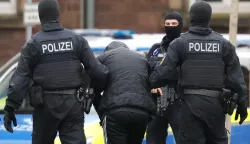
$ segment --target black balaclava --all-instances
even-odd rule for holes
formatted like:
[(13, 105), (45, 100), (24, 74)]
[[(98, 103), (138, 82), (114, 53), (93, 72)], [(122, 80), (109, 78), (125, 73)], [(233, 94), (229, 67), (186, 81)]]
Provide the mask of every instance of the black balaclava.
[(179, 37), (181, 33), (181, 30), (183, 26), (183, 22), (182, 17), (178, 12), (174, 11), (170, 12), (165, 16), (165, 21), (170, 19), (174, 19), (178, 21), (179, 23), (178, 25), (174, 27), (173, 26), (169, 27), (171, 26), (165, 26), (165, 31), (168, 39), (172, 40)]
[(210, 19), (211, 21), (212, 10), (211, 5), (204, 1), (198, 1), (196, 2), (191, 6), (189, 14), (190, 16), (190, 22), (191, 26), (192, 26), (209, 27)]
[(40, 0), (38, 7), (39, 16), (41, 24), (49, 23), (58, 22), (59, 18), (59, 12), (60, 14), (59, 6), (57, 0)]

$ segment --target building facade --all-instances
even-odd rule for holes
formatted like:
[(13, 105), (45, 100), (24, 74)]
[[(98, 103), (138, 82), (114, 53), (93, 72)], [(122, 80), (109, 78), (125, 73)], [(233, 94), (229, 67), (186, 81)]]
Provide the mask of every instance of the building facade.
[[(93, 23), (95, 28), (116, 29), (130, 29), (134, 30), (138, 33), (158, 33), (163, 32), (164, 28), (163, 22), (165, 13), (169, 12), (171, 10), (176, 10), (182, 14), (184, 22), (184, 31), (187, 30), (189, 18), (188, 11), (191, 5), (196, 0), (91, 0), (94, 4), (94, 19)], [(9, 59), (22, 49), (22, 47), (25, 43), (25, 27), (23, 24), (23, 11), (25, 0), (0, 0), (0, 67)], [(89, 5), (85, 4), (90, 0), (59, 0), (61, 14), (60, 21), (64, 27), (69, 29), (86, 28), (86, 10)], [(206, 0), (210, 2), (213, 8), (213, 18), (211, 23), (211, 27), (218, 32), (228, 33), (229, 26), (230, 0)], [(250, 33), (250, 0), (240, 0), (239, 9), (240, 14), (239, 17), (239, 33)], [(40, 30), (40, 26), (33, 26), (33, 33), (34, 33)], [(40, 0), (33, 0), (33, 2), (37, 2)]]
[[(26, 38), (25, 25), (23, 25), (23, 12), (25, 0), (0, 0), (0, 66), (1, 66), (13, 56), (20, 51), (24, 44), (25, 44)], [(82, 23), (80, 17), (81, 13), (80, 6), (80, 0), (58, 0), (60, 7), (61, 15), (60, 20), (64, 27), (71, 29), (78, 28), (80, 28)], [(33, 26), (33, 33), (34, 33), (40, 30), (40, 25), (36, 25), (38, 26)], [(36, 2), (40, 0), (38, 0), (33, 0), (33, 2)]]

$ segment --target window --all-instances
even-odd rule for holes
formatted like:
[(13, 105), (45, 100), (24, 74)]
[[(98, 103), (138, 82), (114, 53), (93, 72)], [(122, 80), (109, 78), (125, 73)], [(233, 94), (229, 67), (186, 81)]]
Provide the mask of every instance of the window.
[[(213, 14), (228, 14), (232, 11), (230, 10), (231, 6), (231, 0), (204, 0), (210, 3), (212, 7), (213, 11)], [(250, 12), (250, 8), (249, 10), (250, 4), (250, 0), (239, 0), (239, 13), (242, 14), (249, 14)], [(192, 4), (196, 1), (199, 1), (197, 0), (189, 0), (189, 8), (190, 8)]]
[(12, 15), (16, 14), (17, 10), (17, 0), (0, 0), (0, 15)]

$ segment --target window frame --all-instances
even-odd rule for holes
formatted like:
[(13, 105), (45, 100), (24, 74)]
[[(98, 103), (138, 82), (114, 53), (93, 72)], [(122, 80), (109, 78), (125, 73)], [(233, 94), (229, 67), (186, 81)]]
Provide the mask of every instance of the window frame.
[(17, 12), (17, 0), (9, 0), (9, 2), (1, 2), (0, 0), (0, 15), (15, 15)]
[[(213, 14), (230, 14), (231, 10), (230, 8), (231, 6), (231, 0), (221, 0), (221, 2), (209, 2), (213, 9)], [(242, 14), (249, 14), (250, 12), (250, 0), (249, 2), (243, 1), (245, 2), (239, 2), (239, 13)], [(197, 0), (189, 0), (189, 10), (191, 6), (191, 5)]]

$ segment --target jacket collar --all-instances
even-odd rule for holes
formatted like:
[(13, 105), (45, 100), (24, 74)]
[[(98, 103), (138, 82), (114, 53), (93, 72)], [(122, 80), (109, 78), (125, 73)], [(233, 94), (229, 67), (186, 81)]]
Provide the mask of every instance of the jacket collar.
[(60, 23), (56, 22), (53, 22), (49, 23), (45, 23), (40, 26), (42, 26), (42, 30), (43, 32), (54, 31), (59, 31), (65, 29), (63, 27)]
[(207, 35), (211, 33), (212, 31), (213, 30), (209, 27), (194, 26), (190, 26), (192, 27), (188, 27), (190, 28), (188, 29), (190, 33), (194, 33), (200, 35)]

